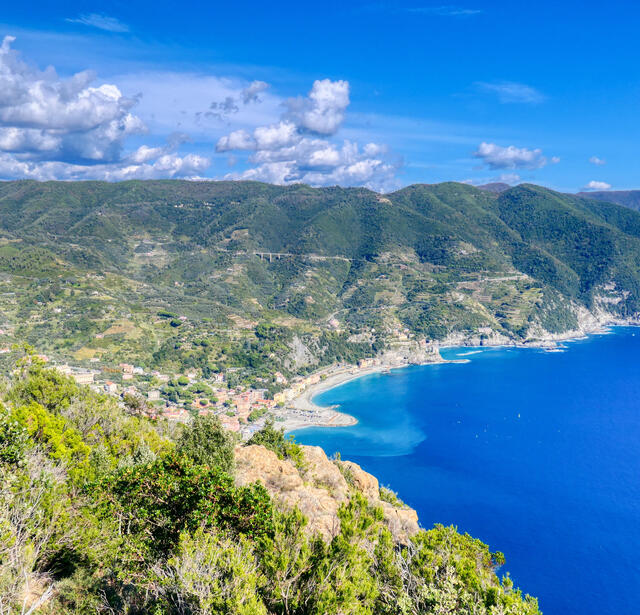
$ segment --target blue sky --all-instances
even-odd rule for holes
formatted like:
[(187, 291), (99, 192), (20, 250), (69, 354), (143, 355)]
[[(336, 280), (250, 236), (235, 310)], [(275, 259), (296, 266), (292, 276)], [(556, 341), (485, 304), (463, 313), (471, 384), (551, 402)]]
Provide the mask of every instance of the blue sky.
[(301, 181), (318, 185), (366, 185), (383, 191), (416, 182), (461, 181), (529, 181), (572, 192), (588, 186), (619, 189), (639, 187), (640, 66), (636, 32), (640, 19), (640, 9), (631, 3), (555, 2), (520, 3), (508, 2), (364, 2), (325, 2), (318, 6), (299, 2), (170, 3), (166, 2), (33, 2), (3, 7), (0, 37), (5, 40), (0, 55), (0, 178), (54, 179), (169, 177), (247, 178), (282, 183)]

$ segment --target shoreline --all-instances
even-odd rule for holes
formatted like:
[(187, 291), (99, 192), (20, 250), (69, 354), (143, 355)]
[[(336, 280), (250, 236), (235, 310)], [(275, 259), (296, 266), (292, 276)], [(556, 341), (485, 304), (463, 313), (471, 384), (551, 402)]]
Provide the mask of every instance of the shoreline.
[(323, 380), (309, 386), (296, 397), (291, 400), (285, 410), (287, 416), (280, 424), (287, 432), (310, 427), (346, 427), (358, 424), (358, 420), (354, 417), (339, 410), (337, 405), (322, 406), (314, 402), (313, 398), (325, 392), (354, 380), (377, 373), (388, 373), (392, 370), (413, 366), (441, 365), (447, 363), (465, 363), (469, 360), (448, 360), (440, 358), (439, 360), (422, 362), (384, 363), (378, 365), (362, 368), (352, 365), (337, 368)]
[[(469, 359), (446, 360), (440, 356), (440, 360), (421, 363), (388, 363), (362, 368), (352, 365), (337, 368), (323, 380), (308, 387), (290, 402), (285, 411), (286, 415), (281, 424), (286, 433), (301, 429), (313, 427), (346, 427), (358, 424), (358, 420), (351, 415), (340, 411), (337, 405), (329, 406), (322, 406), (314, 402), (313, 398), (332, 389), (362, 377), (378, 373), (387, 373), (394, 369), (399, 369), (416, 365), (440, 365), (446, 363), (468, 363)], [(606, 334), (611, 327), (625, 327), (640, 326), (637, 320), (612, 320), (590, 323), (583, 328), (560, 334), (552, 334), (527, 342), (517, 342), (513, 340), (491, 339), (482, 341), (485, 343), (474, 343), (473, 339), (461, 337), (455, 340), (445, 340), (439, 349), (463, 348), (513, 348), (546, 350), (551, 352), (563, 350), (559, 344), (587, 339), (591, 336)]]
[(287, 416), (281, 424), (287, 432), (310, 427), (343, 427), (356, 425), (358, 421), (355, 417), (339, 411), (336, 406), (320, 406), (312, 401), (313, 397), (346, 383), (364, 376), (388, 371), (391, 367), (382, 365), (361, 369), (356, 366), (350, 365), (337, 369), (323, 380), (306, 388), (302, 393), (290, 401), (285, 411)]

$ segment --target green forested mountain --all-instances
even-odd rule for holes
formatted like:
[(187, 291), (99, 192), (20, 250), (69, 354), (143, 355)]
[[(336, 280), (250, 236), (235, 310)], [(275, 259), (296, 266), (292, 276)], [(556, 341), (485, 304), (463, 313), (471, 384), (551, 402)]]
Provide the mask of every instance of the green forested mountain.
[(640, 307), (640, 214), (616, 205), (564, 194), (527, 184), (496, 193), (457, 183), (414, 185), (384, 196), (362, 188), (312, 188), (302, 185), (283, 187), (251, 182), (132, 181), (119, 183), (18, 181), (0, 184), (0, 306), (6, 339), (26, 340), (46, 352), (56, 352), (82, 362), (95, 357), (105, 362), (134, 359), (149, 366), (194, 367), (206, 370), (234, 366), (249, 378), (257, 374), (266, 379), (274, 368), (294, 372), (339, 359), (352, 360), (380, 352), (399, 339), (442, 339), (456, 332), (469, 337), (496, 334), (521, 341), (576, 328), (585, 309), (625, 318), (635, 317)]

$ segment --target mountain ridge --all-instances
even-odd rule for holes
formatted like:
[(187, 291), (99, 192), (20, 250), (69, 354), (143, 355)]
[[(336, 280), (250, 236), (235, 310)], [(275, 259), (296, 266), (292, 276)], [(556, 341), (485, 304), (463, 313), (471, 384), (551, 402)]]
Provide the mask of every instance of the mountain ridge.
[(459, 183), (417, 184), (383, 195), (364, 188), (313, 188), (304, 185), (278, 186), (256, 182), (129, 181), (120, 183), (90, 182), (36, 182), (32, 180), (0, 183), (0, 273), (5, 292), (0, 294), (8, 340), (26, 340), (49, 352), (87, 366), (92, 358), (105, 365), (133, 359), (150, 367), (183, 371), (191, 366), (202, 372), (237, 370), (248, 384), (262, 377), (271, 391), (277, 389), (269, 374), (279, 370), (289, 376), (336, 362), (354, 362), (390, 349), (413, 355), (426, 340), (498, 338), (508, 342), (538, 341), (579, 329), (587, 312), (598, 322), (635, 320), (640, 310), (640, 214), (618, 205), (560, 193), (527, 183), (496, 193)]

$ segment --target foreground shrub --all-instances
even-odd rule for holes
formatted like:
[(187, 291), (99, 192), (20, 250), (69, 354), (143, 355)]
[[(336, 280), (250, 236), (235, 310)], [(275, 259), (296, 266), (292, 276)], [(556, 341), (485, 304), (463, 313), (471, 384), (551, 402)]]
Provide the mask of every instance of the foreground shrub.
[(224, 429), (219, 419), (214, 416), (197, 416), (184, 429), (176, 444), (178, 452), (191, 458), (195, 463), (217, 468), (225, 472), (231, 473), (234, 465), (234, 440), (230, 433)]
[(161, 553), (170, 551), (176, 544), (181, 532), (195, 530), (202, 527), (211, 527), (255, 538), (272, 531), (272, 510), (269, 497), (263, 486), (257, 484), (246, 487), (235, 487), (233, 479), (219, 469), (197, 464), (191, 458), (178, 454), (171, 454), (151, 464), (127, 468), (100, 481), (100, 500), (105, 516), (115, 515), (130, 548), (142, 557), (149, 553)]
[(175, 612), (204, 613), (222, 613), (236, 615), (267, 615), (267, 609), (257, 593), (260, 580), (259, 564), (250, 541), (244, 536), (236, 537), (223, 534), (213, 534), (199, 529), (192, 536), (186, 533), (181, 536), (175, 556), (169, 559), (166, 565), (159, 566), (155, 571), (156, 578), (155, 593), (164, 609)]

